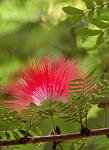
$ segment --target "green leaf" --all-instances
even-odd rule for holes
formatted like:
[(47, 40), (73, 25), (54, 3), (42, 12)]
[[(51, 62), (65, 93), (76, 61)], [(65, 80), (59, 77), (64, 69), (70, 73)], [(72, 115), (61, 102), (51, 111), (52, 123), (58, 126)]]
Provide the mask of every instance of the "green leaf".
[(9, 140), (10, 138), (10, 135), (7, 131), (5, 132), (6, 138), (7, 139)]
[(13, 134), (13, 132), (9, 132), (10, 138), (12, 140), (16, 139), (15, 138)]
[(69, 15), (78, 15), (83, 14), (83, 10), (81, 10), (77, 8), (69, 6), (65, 7), (63, 7), (63, 11)]
[(98, 19), (106, 21), (109, 21), (109, 16), (106, 16), (102, 15), (98, 17)]
[(95, 0), (96, 4), (98, 5), (102, 5), (103, 4), (103, 0)]
[(81, 83), (75, 84), (71, 83), (67, 85), (70, 86), (83, 86), (85, 84)]
[(103, 6), (99, 7), (96, 11), (98, 17), (99, 16), (102, 14), (103, 10)]
[(92, 11), (89, 11), (88, 16), (89, 19), (92, 19), (94, 15), (94, 10), (90, 10)]
[(91, 23), (97, 27), (103, 29), (105, 29), (109, 27), (109, 23), (105, 22), (102, 21), (97, 19), (93, 19), (92, 21), (91, 19)]
[(85, 80), (81, 78), (79, 79), (72, 80), (69, 82), (81, 82)]
[(104, 33), (102, 32), (98, 37), (96, 43), (98, 45), (102, 44), (104, 41)]
[(11, 131), (13, 132), (13, 136), (17, 139), (17, 138), (21, 138), (25, 136), (21, 133), (19, 132), (21, 131), (17, 130), (15, 131)]
[(86, 36), (93, 36), (97, 35), (101, 33), (101, 30), (91, 30), (87, 28), (80, 28), (80, 29), (76, 31), (77, 35)]
[(42, 135), (43, 134), (42, 131), (39, 127), (36, 127), (36, 131), (34, 131), (38, 134), (36, 135)]
[(3, 132), (1, 136), (2, 136), (2, 140), (7, 140), (7, 138), (5, 132)]
[(83, 15), (80, 15), (78, 16), (74, 18), (73, 17), (71, 22), (70, 23), (71, 28), (72, 27), (81, 20), (82, 16)]
[(34, 131), (30, 130), (28, 130), (28, 133), (32, 136), (36, 136), (36, 133)]
[(93, 9), (94, 7), (93, 1), (91, 0), (85, 0), (85, 4), (87, 9)]

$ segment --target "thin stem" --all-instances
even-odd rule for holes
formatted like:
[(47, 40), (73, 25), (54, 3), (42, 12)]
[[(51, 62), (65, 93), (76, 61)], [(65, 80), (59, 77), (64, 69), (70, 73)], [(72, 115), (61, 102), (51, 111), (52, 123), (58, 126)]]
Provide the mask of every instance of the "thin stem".
[(33, 123), (32, 121), (35, 113), (35, 110), (34, 110), (30, 119), (29, 127), (28, 127), (25, 135), (26, 137), (26, 135), (31, 127), (32, 127)]
[(81, 131), (84, 127), (83, 122), (82, 120), (82, 117), (80, 115), (80, 122), (79, 122), (81, 127)]
[(55, 135), (56, 133), (55, 129), (56, 129), (54, 121), (53, 115), (52, 112), (50, 117), (51, 117), (52, 126), (54, 133)]
[(61, 150), (64, 150), (61, 144), (59, 142), (58, 144)]
[[(53, 127), (54, 135), (58, 134), (56, 132), (56, 128), (53, 116), (53, 113), (52, 112), (50, 113), (51, 115), (52, 127)], [(54, 142), (53, 140), (53, 146), (52, 144), (53, 148), (52, 146), (53, 150), (57, 150), (56, 149), (57, 144), (58, 144), (61, 149), (62, 150), (63, 150), (63, 148), (60, 143), (58, 143)]]
[[(53, 116), (53, 114), (50, 110), (50, 115), (52, 124), (52, 128), (53, 128), (54, 135), (56, 135), (56, 130), (55, 132), (56, 129)], [(57, 143), (54, 141), (53, 140), (52, 149), (52, 150), (56, 150)]]
[(87, 128), (87, 116), (86, 114), (85, 121), (85, 128)]
[(106, 104), (105, 102), (104, 111), (104, 126), (106, 129), (107, 125), (107, 112), (106, 108)]

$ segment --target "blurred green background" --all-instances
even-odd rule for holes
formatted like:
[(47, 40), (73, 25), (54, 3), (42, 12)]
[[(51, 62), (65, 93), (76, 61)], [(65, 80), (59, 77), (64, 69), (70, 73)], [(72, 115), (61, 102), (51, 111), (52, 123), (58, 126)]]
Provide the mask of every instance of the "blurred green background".
[(4, 83), (8, 78), (10, 76), (17, 70), (19, 65), (31, 58), (36, 57), (51, 56), (56, 57), (62, 55), (66, 55), (64, 56), (72, 58), (75, 57), (80, 57), (84, 58), (85, 53), (86, 55), (86, 51), (84, 48), (80, 48), (76, 45), (78, 44), (76, 35), (74, 31), (76, 29), (70, 29), (70, 28), (67, 16), (63, 11), (62, 9), (64, 6), (73, 4), (75, 6), (81, 6), (82, 8), (82, 4), (83, 4), (81, 0), (75, 1), (77, 0), (20, 0), (0, 0), (0, 77), (3, 77), (2, 82)]
[[(88, 20), (84, 17), (82, 21), (77, 24), (72, 28), (70, 18), (66, 15), (62, 9), (64, 6), (71, 5), (79, 8), (84, 10), (86, 9), (84, 5), (84, 0), (0, 0), (0, 74), (1, 82), (4, 83), (8, 81), (12, 77), (17, 74), (14, 74), (18, 67), (28, 60), (37, 57), (49, 56), (56, 57), (64, 55), (65, 57), (76, 59), (81, 66), (81, 68), (87, 72), (91, 72), (94, 68), (97, 74), (101, 74), (104, 70), (109, 71), (109, 41), (108, 36), (109, 38), (108, 29), (106, 32), (105, 38), (105, 42), (101, 46), (97, 46), (96, 43), (97, 36), (89, 37), (81, 37), (76, 35), (75, 30), (82, 26), (88, 27)], [(103, 113), (101, 116), (101, 112), (96, 108), (91, 110), (89, 120), (89, 126), (92, 128), (102, 127), (104, 123), (100, 121), (103, 120)], [(64, 133), (66, 133), (78, 130), (78, 124), (67, 123), (59, 122), (57, 119), (57, 123), (61, 127)], [(99, 149), (97, 142), (99, 143), (102, 139), (106, 141), (108, 139), (100, 138), (92, 139), (92, 144), (90, 138), (87, 142), (89, 147), (85, 149), (92, 150), (92, 145), (95, 149)], [(36, 149), (40, 149), (32, 145), (28, 145), (26, 146), (19, 146), (18, 149), (27, 150)], [(45, 128), (46, 127), (39, 123), (43, 131), (43, 132), (47, 134), (47, 131), (44, 131)], [(49, 130), (49, 121), (47, 121), (46, 125)], [(109, 10), (107, 9), (105, 13), (109, 16)], [(9, 148), (12, 149), (17, 150), (17, 146)], [(75, 150), (81, 149), (76, 145)], [(43, 148), (44, 150), (49, 149), (47, 146)], [(77, 141), (83, 144), (82, 141)], [(68, 150), (73, 150), (73, 146), (72, 148)], [(94, 144), (95, 139), (97, 140)], [(98, 117), (100, 118), (96, 121)], [(104, 141), (104, 146), (106, 144)], [(103, 148), (101, 145), (101, 150)]]
[[(97, 65), (98, 69), (101, 64), (104, 68), (108, 66), (108, 62), (109, 54), (108, 49), (109, 45), (107, 40), (103, 47), (96, 47), (96, 36), (90, 37), (78, 37), (75, 32), (75, 30), (83, 26), (88, 27), (88, 20), (84, 17), (80, 23), (76, 24), (72, 29), (71, 22), (71, 18), (67, 15), (66, 15), (62, 9), (65, 6), (70, 5), (85, 10), (84, 1), (80, 0), (22, 0), (0, 0), (0, 76), (3, 77), (2, 82), (6, 81), (8, 76), (12, 75), (19, 65), (31, 58), (36, 57), (51, 56), (56, 57), (62, 55), (72, 58), (76, 58), (86, 72), (88, 69), (93, 68)], [(108, 34), (106, 36), (108, 40)], [(99, 49), (103, 50), (103, 55), (101, 50)]]

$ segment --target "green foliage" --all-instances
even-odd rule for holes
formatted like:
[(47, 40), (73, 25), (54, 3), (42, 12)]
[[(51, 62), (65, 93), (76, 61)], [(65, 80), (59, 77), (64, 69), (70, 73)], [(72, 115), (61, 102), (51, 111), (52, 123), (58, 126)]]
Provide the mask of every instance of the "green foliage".
[(98, 37), (96, 43), (98, 45), (102, 44), (104, 41), (104, 33), (102, 32)]
[(82, 78), (69, 81), (71, 82), (67, 85), (69, 85), (69, 88), (67, 89), (71, 90), (68, 92), (80, 93), (84, 93), (88, 95), (93, 93), (91, 92), (93, 92), (96, 81), (96, 77), (95, 79), (90, 76), (91, 72), (89, 75), (84, 78)]
[(69, 15), (74, 15), (74, 16), (78, 15), (82, 15), (83, 14), (83, 10), (80, 10), (80, 9), (69, 6), (63, 8), (64, 12), (68, 14)]
[(92, 22), (91, 23), (97, 27), (103, 29), (105, 29), (109, 27), (109, 23), (104, 22), (100, 20), (94, 19), (90, 21)]
[[(102, 14), (103, 10), (103, 6), (100, 7), (96, 10), (97, 16), (98, 17)], [(102, 5), (102, 4), (101, 3), (101, 5)]]
[[(27, 135), (33, 136), (37, 135), (41, 135), (42, 134), (40, 130), (41, 129), (36, 126), (34, 127), (34, 131), (32, 127), (36, 122), (39, 118), (35, 118), (36, 116), (33, 116), (33, 112), (32, 115), (28, 110), (27, 114), (23, 113), (13, 112), (9, 112), (7, 108), (4, 108), (0, 109), (0, 123), (1, 121), (0, 127), (0, 131), (1, 129), (0, 134), (1, 134), (0, 139), (3, 140), (10, 139), (10, 140), (22, 138)], [(35, 114), (37, 115), (37, 113)], [(27, 115), (28, 113), (28, 117)]]
[(98, 5), (102, 5), (103, 4), (103, 0), (95, 0), (96, 4)]
[[(79, 25), (81, 20), (82, 21), (83, 18), (85, 22), (86, 20), (86, 15), (87, 13), (89, 28), (84, 28), (80, 26), (78, 30), (77, 28), (76, 34), (77, 32), (77, 35), (84, 36), (94, 36), (98, 34), (99, 34), (95, 29), (95, 27), (92, 28), (91, 24), (92, 24), (98, 28), (102, 30), (103, 30), (104, 28), (106, 33), (107, 32), (106, 29), (108, 29), (109, 25), (108, 19), (107, 18), (109, 18), (109, 17), (105, 16), (107, 17), (105, 17), (103, 14), (104, 9), (107, 9), (103, 7), (108, 6), (109, 4), (108, 2), (103, 2), (102, 0), (100, 1), (96, 1), (96, 3), (92, 0), (88, 1), (90, 0), (84, 0), (86, 8), (87, 8), (87, 11), (77, 9), (78, 8), (68, 6), (63, 8), (64, 11), (68, 14), (72, 15), (72, 16), (76, 15), (76, 18), (80, 18), (78, 19), (77, 20), (77, 21), (73, 23), (72, 27), (78, 23)], [(101, 33), (97, 39), (96, 45), (100, 45), (100, 43), (104, 43), (103, 33), (102, 35)], [(77, 13), (71, 13), (71, 8), (72, 10), (72, 11), (76, 9), (77, 11), (79, 13), (75, 14)], [(94, 34), (94, 29), (95, 31), (95, 32)], [(101, 16), (102, 14), (102, 18)], [(100, 31), (102, 32), (104, 31)], [(80, 16), (82, 17), (79, 17)], [(72, 21), (72, 18), (71, 19)]]
[(81, 140), (76, 143), (78, 144), (75, 144), (75, 150), (104, 150), (102, 149), (108, 150), (109, 149), (106, 143), (108, 143), (108, 138), (104, 137), (105, 136), (101, 136), (97, 138), (96, 137), (94, 138), (90, 138), (87, 140), (83, 139), (85, 140)]
[(18, 145), (13, 147), (13, 146), (2, 148), (1, 149), (1, 150), (5, 149), (4, 150), (10, 149), (8, 150), (20, 150), (18, 149), (23, 150), (39, 150), (37, 149), (41, 147), (42, 146), (38, 145), (33, 144), (35, 145), (32, 144), (28, 144), (26, 145)]
[(109, 74), (106, 73), (104, 76), (104, 79), (100, 79), (98, 80), (96, 89), (95, 89), (93, 94), (94, 98), (93, 96), (95, 102), (100, 103), (104, 103), (104, 102), (108, 103), (109, 99), (109, 92), (108, 94), (109, 88), (109, 79), (107, 77)]
[(93, 1), (92, 0), (88, 1), (89, 0), (84, 0), (85, 2), (85, 6), (86, 4), (87, 9), (93, 9), (94, 7)]
[(102, 15), (99, 17), (97, 18), (104, 21), (109, 21), (109, 16), (104, 15), (106, 16)]
[(87, 99), (85, 95), (83, 94), (72, 94), (70, 100), (72, 100), (68, 103), (63, 104), (65, 103), (59, 103), (57, 104), (57, 108), (58, 108), (60, 113), (62, 113), (61, 116), (62, 114), (61, 119), (62, 117), (65, 121), (69, 122), (67, 121), (73, 121), (71, 122), (78, 121), (80, 124), (82, 120), (82, 119), (86, 117), (89, 110), (90, 110), (91, 106), (90, 102), (87, 102)]
[[(43, 135), (42, 131), (41, 130), (38, 126), (39, 121), (42, 120), (49, 119), (52, 115), (56, 117), (57, 118), (61, 118), (68, 123), (69, 122), (73, 122), (77, 121), (81, 124), (85, 117), (88, 115), (89, 111), (93, 106), (94, 105), (98, 105), (105, 102), (108, 102), (109, 96), (108, 97), (109, 85), (109, 75), (108, 73), (104, 74), (103, 79), (102, 78), (97, 80), (97, 79), (91, 76), (92, 72), (91, 74), (82, 79), (82, 78), (74, 80), (73, 80), (68, 84), (70, 97), (69, 102), (58, 102), (51, 103), (50, 101), (46, 101), (42, 106), (36, 106), (35, 104), (31, 104), (29, 109), (19, 113), (20, 112), (9, 112), (7, 108), (1, 108), (0, 112), (1, 132), (1, 140), (9, 140), (18, 139), (28, 135), (31, 136), (39, 135)], [(92, 145), (93, 147), (93, 137), (92, 140), (81, 141), (79, 144), (74, 143), (70, 142), (68, 145), (66, 142), (66, 147), (64, 146), (65, 149), (69, 147), (75, 147), (75, 149), (89, 149)], [(35, 147), (37, 149), (43, 147), (51, 149), (49, 143), (49, 145), (45, 144), (45, 145), (40, 144), (38, 145), (29, 145), (29, 147), (33, 148)], [(107, 149), (107, 147), (106, 143), (101, 143), (101, 148), (106, 147)], [(16, 149), (21, 147), (23, 150), (23, 146), (15, 146)], [(95, 147), (99, 146), (96, 142)], [(63, 147), (64, 143), (60, 145)], [(59, 144), (58, 147), (60, 147)]]
[(81, 28), (76, 31), (77, 35), (84, 36), (92, 36), (97, 35), (101, 33), (101, 30), (91, 30), (87, 28)]

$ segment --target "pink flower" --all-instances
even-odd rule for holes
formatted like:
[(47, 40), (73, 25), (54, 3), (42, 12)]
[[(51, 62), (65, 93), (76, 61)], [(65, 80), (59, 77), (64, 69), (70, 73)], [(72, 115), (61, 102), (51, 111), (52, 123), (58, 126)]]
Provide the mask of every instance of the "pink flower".
[(15, 104), (16, 106), (19, 105), (27, 106), (32, 102), (36, 104), (36, 105), (40, 105), (46, 100), (52, 100), (50, 101), (60, 100), (67, 101), (68, 97), (67, 90), (67, 85), (69, 81), (76, 78), (80, 76), (81, 73), (78, 66), (73, 62), (63, 57), (51, 61), (50, 58), (47, 58), (39, 60), (34, 60), (29, 64), (25, 64), (27, 65), (23, 68), (22, 66), (18, 71), (18, 73), (19, 79), (15, 80), (14, 82), (3, 88), (2, 87), (2, 91), (11, 95), (14, 97), (14, 100), (10, 100), (9, 102)]

